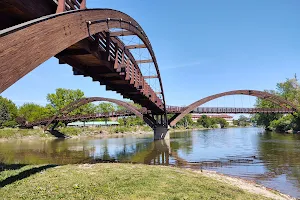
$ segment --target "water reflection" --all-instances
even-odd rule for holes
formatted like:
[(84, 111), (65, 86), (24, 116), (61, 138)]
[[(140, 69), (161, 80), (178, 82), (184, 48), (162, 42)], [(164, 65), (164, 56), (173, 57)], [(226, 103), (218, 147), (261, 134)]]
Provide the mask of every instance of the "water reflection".
[(300, 135), (290, 134), (288, 135), (265, 132), (261, 129), (257, 128), (236, 128), (234, 129), (221, 129), (201, 131), (174, 133), (169, 141), (153, 141), (152, 137), (138, 136), (130, 136), (119, 138), (113, 138), (99, 139), (91, 138), (59, 140), (33, 140), (29, 141), (19, 140), (4, 142), (0, 142), (0, 163), (11, 164), (56, 164), (60, 165), (65, 164), (83, 163), (116, 162), (140, 163), (156, 165), (175, 165), (181, 167), (186, 167), (196, 169), (203, 169), (214, 170), (222, 173), (254, 180), (264, 185), (281, 191), (296, 197), (300, 197), (300, 158)]

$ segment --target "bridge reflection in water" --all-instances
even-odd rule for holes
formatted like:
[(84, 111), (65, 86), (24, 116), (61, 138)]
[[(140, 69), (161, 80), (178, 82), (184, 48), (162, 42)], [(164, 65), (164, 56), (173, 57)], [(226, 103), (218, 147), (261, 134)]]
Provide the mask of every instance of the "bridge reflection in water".
[[(50, 141), (46, 140), (25, 141), (14, 142), (8, 141), (4, 143), (0, 143), (0, 163), (11, 164), (17, 163), (28, 164), (56, 164), (60, 165), (69, 164), (100, 163), (115, 162), (157, 165), (171, 165), (199, 169), (203, 167), (215, 167), (229, 165), (238, 162), (252, 162), (251, 158), (247, 159), (247, 158), (223, 161), (204, 161), (198, 162), (188, 161), (180, 157), (179, 151), (189, 151), (188, 149), (191, 144), (183, 143), (179, 141), (173, 140), (171, 145), (170, 140), (161, 140), (153, 141), (151, 137), (146, 139), (134, 136), (134, 137), (113, 138), (99, 139), (72, 139), (66, 140), (62, 139), (58, 139)], [(190, 132), (186, 132), (186, 137), (191, 137)]]

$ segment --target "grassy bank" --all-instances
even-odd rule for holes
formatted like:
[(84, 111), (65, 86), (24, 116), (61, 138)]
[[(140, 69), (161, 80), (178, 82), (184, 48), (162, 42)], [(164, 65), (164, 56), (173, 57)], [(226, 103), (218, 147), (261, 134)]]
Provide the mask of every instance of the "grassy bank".
[[(58, 131), (65, 135), (69, 137), (90, 136), (108, 135), (119, 134), (127, 134), (131, 133), (136, 134), (141, 134), (152, 131), (150, 127), (146, 126), (134, 126), (130, 127), (124, 126), (115, 126), (111, 127), (86, 127), (82, 128), (76, 127), (68, 127), (58, 128)], [(13, 139), (28, 138), (32, 137), (39, 138), (56, 138), (48, 132), (44, 132), (42, 128), (34, 129), (26, 129), (10, 128), (6, 128), (4, 129), (0, 129), (0, 139)]]
[[(86, 127), (82, 128), (78, 127), (63, 127), (56, 129), (67, 137), (73, 137), (96, 136), (111, 136), (123, 134), (138, 134), (153, 133), (152, 129), (148, 126), (113, 126), (109, 127)], [(48, 132), (44, 132), (42, 128), (34, 129), (28, 129), (8, 128), (0, 129), (0, 139), (9, 139), (32, 138), (56, 138)], [(172, 129), (171, 127), (170, 132), (190, 131), (191, 130), (203, 130), (208, 128), (198, 127), (177, 127)]]
[(0, 191), (0, 196), (4, 199), (267, 199), (267, 198), (248, 192), (231, 185), (189, 170), (167, 167), (143, 165), (121, 164), (97, 164), (93, 165), (68, 165), (55, 167), (53, 166), (34, 166), (30, 165), (26, 166), (14, 167), (6, 166), (7, 170), (0, 172), (0, 183), (3, 188)]

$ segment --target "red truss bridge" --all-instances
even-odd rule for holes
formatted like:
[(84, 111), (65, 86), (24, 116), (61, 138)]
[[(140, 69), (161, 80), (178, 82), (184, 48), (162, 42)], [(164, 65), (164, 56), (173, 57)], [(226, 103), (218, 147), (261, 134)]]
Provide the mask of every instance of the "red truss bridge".
[[(296, 106), (277, 96), (264, 92), (252, 90), (236, 90), (209, 96), (177, 111), (173, 111), (167, 108), (162, 81), (158, 65), (152, 45), (141, 25), (128, 15), (120, 11), (109, 9), (87, 9), (85, 0), (6, 0), (0, 2), (0, 63), (0, 93), (5, 90), (51, 57), (57, 58), (60, 64), (68, 64), (73, 69), (73, 74), (88, 77), (93, 81), (105, 86), (107, 90), (111, 90), (120, 94), (125, 98), (129, 99), (143, 107), (143, 112), (123, 101), (98, 97), (86, 98), (73, 103), (48, 120), (44, 126), (48, 127), (51, 123), (55, 123), (69, 111), (86, 103), (97, 101), (109, 101), (123, 106), (131, 112), (144, 120), (154, 131), (154, 139), (163, 139), (167, 134), (169, 124), (173, 126), (188, 113), (193, 112), (196, 108), (209, 101), (223, 96), (240, 94), (254, 96), (268, 100), (287, 110), (281, 112), (288, 113), (298, 110)], [(144, 49), (150, 54), (149, 59), (138, 59), (133, 56), (132, 49)], [(155, 70), (156, 74), (151, 76), (143, 74), (140, 66), (145, 63), (151, 63)], [(134, 36), (142, 42), (136, 45), (126, 45), (122, 40), (122, 36)], [(159, 81), (159, 89), (155, 90), (146, 80), (151, 78)], [(170, 118), (166, 115), (171, 112), (175, 114)]]

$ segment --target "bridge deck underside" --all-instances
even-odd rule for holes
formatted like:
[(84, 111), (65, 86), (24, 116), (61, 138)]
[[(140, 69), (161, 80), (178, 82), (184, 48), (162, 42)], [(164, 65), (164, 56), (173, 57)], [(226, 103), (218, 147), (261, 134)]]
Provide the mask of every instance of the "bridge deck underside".
[[(113, 57), (108, 58), (106, 51), (108, 49), (102, 49), (97, 47), (96, 51), (92, 39), (91, 38), (87, 38), (71, 46), (55, 56), (59, 60), (61, 64), (68, 64), (73, 67), (74, 75), (82, 75), (86, 77), (91, 77), (93, 81), (98, 81), (102, 85), (106, 85), (106, 89), (109, 90), (115, 91), (124, 97), (130, 99), (151, 111), (155, 114), (163, 114), (163, 102), (155, 95), (155, 93), (143, 79), (143, 85), (139, 84), (125, 76), (126, 74), (118, 68), (114, 66), (115, 62)], [(1, 30), (24, 22), (55, 13), (58, 5), (52, 0), (47, 0), (43, 1), (39, 0), (5, 0), (0, 2), (0, 17), (1, 21), (0, 26)], [(117, 37), (111, 37), (111, 40), (114, 44), (118, 42), (124, 45)], [(127, 61), (130, 59), (132, 63), (135, 62), (133, 56), (126, 55)], [(146, 83), (147, 89), (142, 88)], [(99, 35), (105, 36), (105, 33), (100, 33)], [(135, 64), (135, 68), (139, 67)]]

